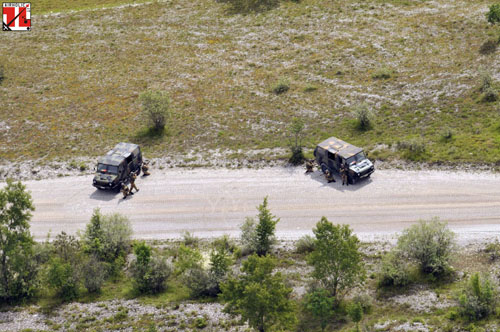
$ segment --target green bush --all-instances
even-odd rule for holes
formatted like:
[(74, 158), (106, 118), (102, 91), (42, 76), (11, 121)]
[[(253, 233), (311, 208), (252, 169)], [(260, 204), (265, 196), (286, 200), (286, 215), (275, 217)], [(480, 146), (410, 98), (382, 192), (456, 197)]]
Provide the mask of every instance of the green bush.
[(331, 296), (329, 292), (324, 289), (319, 288), (310, 290), (305, 294), (304, 301), (304, 309), (318, 322), (323, 332), (327, 326), (329, 322), (333, 317), (334, 311), (335, 298)]
[(491, 88), (492, 83), (492, 79), (490, 74), (486, 71), (482, 71), (480, 75), (480, 85), (479, 90), (484, 93), (485, 92)]
[(377, 70), (372, 74), (372, 78), (375, 79), (390, 79), (394, 72), (392, 69), (385, 67), (383, 67)]
[(268, 10), (274, 8), (279, 5), (279, 0), (218, 0), (221, 2), (228, 3), (232, 12), (237, 13), (241, 13), (246, 14), (254, 12), (260, 12)]
[(134, 246), (135, 259), (130, 263), (130, 271), (134, 284), (134, 288), (141, 293), (158, 293), (162, 291), (166, 288), (166, 283), (173, 270), (163, 257), (153, 256), (151, 248), (142, 241)]
[(241, 233), (240, 237), (240, 241), (242, 246), (242, 255), (245, 256), (252, 253), (256, 252), (257, 248), (256, 222), (253, 218), (247, 217), (244, 222), (240, 227)]
[(290, 142), (291, 158), (290, 156), (289, 162), (294, 165), (297, 165), (303, 162), (304, 158), (302, 147), (302, 139), (304, 126), (304, 122), (298, 118), (293, 118), (291, 125), (289, 130), (291, 135)]
[(459, 298), (459, 302), (461, 313), (463, 316), (471, 320), (479, 320), (487, 317), (491, 314), (495, 312), (495, 308), (498, 301), (496, 287), (490, 279), (486, 276), (480, 277), (478, 273), (474, 273), (470, 278), (466, 286), (462, 291), (462, 293)]
[(415, 261), (419, 264), (421, 271), (436, 276), (441, 276), (451, 271), (450, 263), (455, 247), (455, 234), (447, 228), (447, 223), (438, 221), (440, 220), (435, 218), (430, 221), (421, 221), (417, 224), (403, 231), (403, 234), (399, 237), (397, 247), (402, 256)]
[(55, 290), (58, 296), (67, 301), (73, 299), (78, 296), (79, 284), (79, 278), (80, 280), (79, 271), (69, 262), (65, 261), (59, 257), (53, 257), (48, 264), (48, 268), (46, 278), (48, 284), (51, 288)]
[(490, 88), (484, 92), (481, 97), (481, 101), (484, 102), (494, 102), (498, 100), (499, 98), (498, 93), (492, 88)]
[(486, 14), (487, 21), (492, 24), (500, 23), (500, 3), (496, 3), (498, 4), (493, 4), (489, 7), (489, 11)]
[(372, 128), (372, 123), (374, 115), (373, 114), (369, 107), (365, 102), (354, 107), (352, 113), (354, 117), (357, 121), (357, 128), (364, 131)]
[(494, 242), (487, 244), (484, 250), (485, 252), (489, 254), (491, 260), (493, 261), (498, 259), (499, 257), (500, 259), (500, 243), (497, 238)]
[(290, 88), (290, 86), (288, 80), (282, 79), (272, 87), (272, 91), (277, 95), (283, 94), (283, 93), (287, 92)]
[(454, 135), (453, 131), (449, 128), (443, 128), (440, 134), (441, 140), (445, 142), (450, 140), (452, 139)]
[(99, 292), (105, 280), (106, 276), (106, 272), (105, 265), (96, 258), (94, 257), (89, 257), (84, 263), (82, 267), (83, 284), (89, 293)]
[(30, 193), (26, 191), (26, 187), (19, 182), (15, 183), (11, 180), (7, 178), (7, 184), (0, 189), (0, 302), (14, 300), (33, 295), (37, 286), (37, 281), (38, 267), (35, 260), (34, 243), (30, 230), (31, 212), (34, 208)]
[(404, 151), (404, 157), (411, 160), (418, 160), (426, 151), (426, 145), (424, 141), (420, 139), (409, 139), (411, 140), (400, 141), (396, 142), (396, 149), (402, 151)]
[(183, 234), (183, 239), (184, 245), (189, 246), (196, 247), (199, 245), (200, 239), (189, 232), (187, 231), (186, 230)]
[(396, 251), (392, 251), (383, 256), (380, 270), (378, 276), (378, 287), (389, 287), (391, 286), (400, 287), (408, 285), (410, 283), (409, 268), (408, 263)]
[(101, 260), (112, 264), (116, 261), (118, 257), (124, 257), (129, 253), (130, 249), (132, 230), (130, 223), (127, 217), (117, 213), (106, 215), (102, 215), (98, 209), (95, 209), (90, 221), (87, 225), (83, 238), (84, 247), (84, 251), (90, 255), (95, 256)]
[(185, 273), (184, 279), (186, 284), (190, 290), (190, 294), (192, 298), (209, 297), (214, 297), (220, 292), (219, 285), (212, 274), (200, 267), (196, 267), (188, 270)]
[(482, 44), (479, 51), (480, 53), (481, 54), (486, 55), (491, 54), (495, 52), (498, 46), (498, 41), (496, 40), (488, 40)]
[(186, 271), (192, 269), (201, 267), (202, 259), (203, 258), (200, 252), (197, 248), (192, 248), (188, 247), (181, 243), (177, 252), (177, 258), (174, 264), (175, 266), (175, 275), (181, 275)]
[(303, 254), (312, 252), (314, 250), (315, 238), (309, 235), (305, 235), (298, 240), (295, 245), (295, 252), (300, 253), (298, 254)]
[(158, 132), (164, 130), (167, 120), (170, 115), (169, 107), (170, 103), (170, 100), (168, 96), (165, 92), (148, 90), (140, 94), (139, 99), (142, 105), (142, 111), (144, 116), (149, 123), (149, 127), (154, 130)]

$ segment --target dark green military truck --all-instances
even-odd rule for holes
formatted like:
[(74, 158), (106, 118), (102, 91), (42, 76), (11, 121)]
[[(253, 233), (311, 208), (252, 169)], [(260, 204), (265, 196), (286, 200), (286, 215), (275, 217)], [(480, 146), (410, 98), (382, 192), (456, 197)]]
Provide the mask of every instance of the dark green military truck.
[(139, 175), (143, 161), (141, 152), (139, 146), (135, 144), (122, 142), (118, 144), (104, 156), (99, 158), (96, 169), (96, 174), (93, 180), (93, 186), (102, 190), (110, 189), (119, 190), (123, 184), (128, 182), (132, 173)]
[(333, 171), (339, 173), (342, 165), (348, 166), (348, 181), (353, 184), (363, 178), (369, 177), (374, 171), (374, 165), (366, 156), (362, 148), (360, 148), (334, 137), (331, 137), (318, 144), (314, 151), (314, 155), (317, 162), (323, 172), (330, 171), (333, 175)]

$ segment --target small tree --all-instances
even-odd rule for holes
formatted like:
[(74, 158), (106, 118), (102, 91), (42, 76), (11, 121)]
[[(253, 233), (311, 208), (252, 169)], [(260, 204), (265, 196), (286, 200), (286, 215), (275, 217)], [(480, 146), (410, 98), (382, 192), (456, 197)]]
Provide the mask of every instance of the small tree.
[(91, 256), (83, 263), (82, 270), (83, 282), (85, 287), (89, 293), (95, 293), (100, 291), (106, 277), (106, 272), (104, 264), (95, 257)]
[(34, 242), (29, 230), (30, 226), (29, 223), (34, 209), (31, 196), (24, 185), (21, 182), (15, 183), (9, 178), (5, 187), (0, 190), (0, 299), (6, 301), (32, 295), (36, 287), (37, 266), (35, 265), (33, 248)]
[(225, 309), (231, 313), (240, 315), (243, 320), (248, 322), (249, 326), (261, 332), (269, 331), (272, 327), (278, 327), (281, 329), (285, 329), (291, 326), (295, 321), (294, 309), (290, 296), (293, 290), (286, 286), (283, 277), (280, 272), (272, 273), (276, 263), (273, 257), (252, 255), (247, 260), (242, 263), (241, 275), (236, 279), (231, 278), (226, 282), (222, 284), (222, 299), (227, 303)]
[(268, 204), (267, 197), (265, 197), (263, 203), (258, 208), (259, 212), (258, 219), (259, 217), (259, 222), (256, 227), (256, 231), (257, 253), (260, 256), (266, 255), (270, 250), (275, 241), (275, 236), (274, 236), (276, 225), (280, 220), (273, 215), (268, 208)]
[(256, 252), (257, 247), (256, 223), (254, 219), (255, 218), (247, 217), (244, 222), (240, 227), (241, 232), (240, 239), (242, 247), (242, 251), (244, 255)]
[(500, 3), (496, 3), (498, 4), (493, 4), (489, 7), (489, 11), (486, 13), (486, 17), (489, 23), (493, 24), (500, 23)]
[(143, 113), (146, 118), (149, 122), (150, 128), (151, 128), (157, 131), (162, 131), (166, 125), (167, 119), (170, 114), (169, 108), (170, 100), (168, 96), (165, 92), (148, 90), (139, 95), (139, 99), (142, 104)]
[(357, 121), (357, 128), (364, 131), (370, 129), (372, 126), (373, 113), (370, 109), (368, 105), (369, 104), (363, 103), (354, 107), (353, 112), (352, 110), (353, 115)]
[(359, 240), (352, 232), (348, 225), (334, 225), (328, 221), (325, 217), (322, 217), (313, 230), (316, 238), (314, 247), (314, 251), (307, 256), (308, 263), (313, 266), (313, 270), (312, 274), (313, 278), (337, 300), (350, 288), (363, 281), (364, 277), (364, 273), (363, 264), (359, 250)]
[(356, 331), (359, 331), (359, 322), (361, 321), (363, 314), (363, 309), (360, 303), (352, 303), (348, 308), (348, 314), (352, 321), (356, 323)]
[(450, 270), (450, 263), (455, 247), (455, 234), (447, 228), (447, 223), (438, 221), (440, 220), (436, 218), (429, 221), (421, 221), (417, 224), (405, 230), (398, 240), (397, 248), (404, 257), (417, 261), (420, 266), (421, 271), (425, 273), (431, 273), (436, 276), (441, 275)]
[(474, 273), (470, 278), (467, 284), (459, 298), (459, 302), (462, 315), (471, 320), (478, 320), (487, 317), (495, 311), (496, 304), (498, 304), (496, 287), (492, 281), (487, 277), (480, 277), (478, 273)]
[(135, 289), (141, 293), (159, 293), (165, 289), (167, 280), (171, 274), (172, 270), (164, 258), (155, 256), (152, 255), (152, 248), (143, 242), (139, 242), (134, 247), (135, 258), (130, 265), (130, 272), (133, 279)]
[(314, 289), (306, 294), (305, 299), (305, 308), (313, 317), (319, 321), (322, 332), (327, 326), (329, 321), (333, 317), (335, 300), (326, 289)]
[(290, 142), (291, 156), (289, 160), (291, 164), (297, 165), (303, 162), (304, 158), (302, 147), (302, 135), (304, 127), (304, 123), (301, 119), (297, 118), (293, 118), (292, 123), (290, 127), (291, 140)]

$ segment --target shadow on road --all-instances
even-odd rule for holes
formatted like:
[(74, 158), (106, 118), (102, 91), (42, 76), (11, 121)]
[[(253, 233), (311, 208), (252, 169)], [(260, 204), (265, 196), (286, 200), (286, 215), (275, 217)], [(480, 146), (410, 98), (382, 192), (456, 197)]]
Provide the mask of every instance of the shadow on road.
[(91, 199), (103, 201), (110, 201), (114, 199), (118, 193), (118, 192), (110, 190), (109, 191), (99, 190), (95, 190), (90, 196)]
[(330, 187), (339, 191), (356, 191), (371, 183), (373, 179), (369, 178), (362, 179), (354, 185), (351, 184), (342, 186), (342, 180), (338, 174), (334, 173), (334, 179), (337, 181), (335, 182), (328, 183), (323, 173), (319, 170), (315, 170), (314, 172), (310, 173), (306, 173), (305, 175), (310, 177), (311, 179), (316, 181), (320, 183), (324, 186)]

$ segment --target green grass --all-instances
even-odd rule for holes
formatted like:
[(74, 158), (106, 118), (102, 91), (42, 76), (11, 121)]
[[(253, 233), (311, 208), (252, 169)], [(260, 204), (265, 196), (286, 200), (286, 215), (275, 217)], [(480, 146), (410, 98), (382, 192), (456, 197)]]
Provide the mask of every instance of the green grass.
[[(234, 158), (246, 158), (245, 150), (288, 147), (288, 126), (294, 117), (301, 117), (306, 124), (304, 143), (309, 150), (326, 137), (338, 136), (369, 151), (382, 144), (389, 146), (372, 155), (380, 159), (405, 159), (430, 162), (479, 162), (494, 163), (500, 160), (500, 102), (482, 103), (479, 90), (481, 70), (488, 68), (498, 76), (498, 69), (491, 65), (496, 54), (480, 55), (479, 51), (484, 42), (499, 34), (499, 29), (488, 25), (483, 15), (490, 2), (485, 0), (391, 1), (337, 1), (323, 0), (283, 1), (278, 7), (263, 13), (243, 15), (229, 14), (224, 4), (211, 0), (154, 2), (132, 7), (112, 8), (117, 5), (142, 1), (55, 0), (33, 2), (33, 31), (24, 34), (0, 33), (0, 63), (4, 66), (5, 78), (0, 85), (0, 155), (7, 160), (71, 158), (100, 155), (120, 141), (140, 142), (148, 157), (178, 154), (197, 148), (208, 158), (212, 148), (235, 150)], [(160, 134), (148, 131), (139, 115), (138, 95), (148, 88), (168, 91), (171, 98), (172, 116), (167, 130)], [(351, 115), (352, 106), (361, 101), (368, 102), (375, 112), (372, 130), (358, 131)], [(415, 155), (403, 149), (391, 149), (397, 142), (420, 140), (426, 152)], [(286, 76), (289, 90), (277, 95), (270, 89)], [(442, 128), (450, 128), (454, 138), (442, 141)], [(62, 15), (43, 17), (35, 14), (62, 11)], [(494, 88), (500, 91), (500, 82), (493, 81)], [(110, 7), (102, 10), (81, 10)]]

